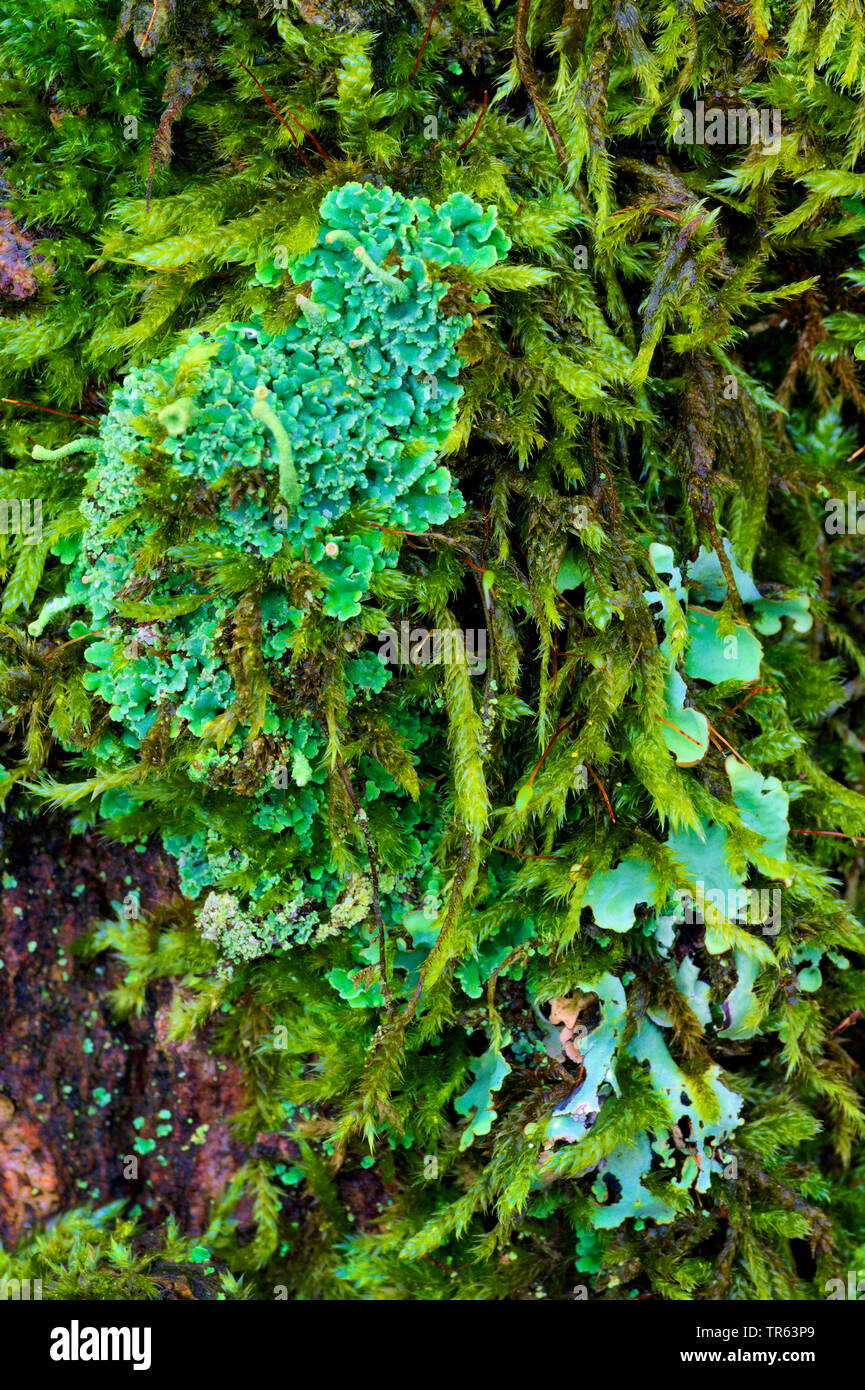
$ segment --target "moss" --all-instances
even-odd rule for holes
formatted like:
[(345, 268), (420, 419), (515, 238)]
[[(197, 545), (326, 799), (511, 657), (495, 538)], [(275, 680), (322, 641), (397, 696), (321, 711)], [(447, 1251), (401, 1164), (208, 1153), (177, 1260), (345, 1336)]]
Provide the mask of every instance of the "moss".
[[(11, 308), (0, 364), (12, 419), (8, 496), (43, 498), (44, 536), (3, 536), (4, 795), (20, 811), (47, 799), (131, 845), (159, 831), (178, 860), (184, 902), (95, 922), (88, 946), (121, 960), (120, 1007), (134, 1011), (163, 978), (184, 982), (168, 1026), (181, 1039), (210, 1026), (245, 1069), (248, 1095), (235, 1123), (249, 1157), (227, 1190), (211, 1245), (264, 1296), (288, 1253), (293, 1298), (567, 1298), (578, 1275), (597, 1299), (809, 1299), (862, 1251), (860, 1050), (863, 649), (855, 428), (865, 402), (861, 371), (862, 16), (797, 0), (769, 9), (504, 6), (299, 5), (290, 13), (164, 11), (148, 33), (129, 10), (114, 45), (106, 6), (52, 64), (26, 34), (32, 0), (16, 0), (1, 30), (13, 226), (27, 228), (28, 297)], [(416, 659), (388, 670), (375, 650), (379, 634), (403, 624), (420, 632), (485, 631), (488, 670)], [(690, 99), (771, 114), (784, 94), (780, 130), (752, 144), (682, 142)], [(112, 90), (127, 92), (145, 132), (137, 153), (108, 124)], [(50, 26), (69, 29), (70, 9), (47, 6)]]

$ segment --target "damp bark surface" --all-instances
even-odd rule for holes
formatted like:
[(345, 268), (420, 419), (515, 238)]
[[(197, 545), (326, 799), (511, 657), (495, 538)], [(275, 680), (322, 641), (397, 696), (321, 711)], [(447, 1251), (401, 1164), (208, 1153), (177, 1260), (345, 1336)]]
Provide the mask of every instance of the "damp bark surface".
[(108, 952), (89, 958), (75, 953), (74, 944), (102, 918), (111, 917), (135, 889), (143, 909), (171, 899), (178, 890), (173, 862), (157, 848), (115, 844), (95, 835), (72, 835), (59, 818), (39, 817), (24, 821), (8, 818), (2, 825), (3, 881), (0, 922), (0, 1240), (9, 1247), (27, 1229), (71, 1208), (99, 1206), (122, 1198), (142, 1207), (150, 1224), (173, 1212), (184, 1229), (198, 1233), (206, 1224), (212, 1202), (249, 1153), (232, 1136), (229, 1117), (243, 1105), (243, 1081), (237, 1065), (207, 1046), (207, 1036), (177, 1043), (167, 1040), (166, 1020), (176, 985), (166, 980), (150, 989), (142, 1016), (118, 1020), (109, 994), (122, 978), (124, 966)]

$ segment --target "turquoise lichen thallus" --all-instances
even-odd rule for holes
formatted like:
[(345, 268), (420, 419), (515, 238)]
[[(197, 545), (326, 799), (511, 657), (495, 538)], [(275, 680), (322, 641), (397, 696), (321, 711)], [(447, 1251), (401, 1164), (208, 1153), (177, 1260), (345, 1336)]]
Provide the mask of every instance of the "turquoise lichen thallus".
[(409, 297), (409, 286), (394, 274), (387, 271), (377, 263), (355, 235), (344, 228), (327, 232), (325, 240), (328, 244), (339, 244), (349, 249), (354, 257), (364, 266), (375, 279), (389, 290), (402, 302)]
[[(360, 616), (377, 577), (397, 567), (403, 535), (422, 534), (459, 514), (464, 502), (440, 456), (456, 422), (461, 364), (458, 345), (472, 317), (440, 306), (448, 288), (433, 267), (490, 268), (509, 245), (494, 217), (461, 193), (438, 207), (385, 190), (350, 183), (328, 193), (321, 207), (321, 231), (314, 248), (288, 265), (299, 313), (276, 334), (257, 322), (228, 324), (128, 373), (115, 390), (97, 439), (66, 445), (62, 456), (86, 448), (95, 453), (80, 507), (81, 528), (64, 545), (66, 584), (37, 620), (40, 632), (62, 610), (79, 609), (69, 634), (85, 640), (83, 686), (110, 711), (111, 735), (83, 753), (97, 773), (112, 778), (101, 812), (141, 820), (149, 814), (146, 784), (172, 747), (189, 751), (178, 773), (193, 814), (164, 838), (178, 860), (183, 891), (194, 900), (205, 889), (234, 892), (255, 920), (280, 901), (290, 878), (295, 893), (311, 882), (327, 913), (343, 889), (334, 869), (319, 674), (302, 700), (294, 698), (295, 673), (310, 663), (310, 640), (349, 654), (328, 680), (346, 720), (366, 718), (389, 677), (350, 624)], [(366, 786), (381, 781), (375, 816), (386, 811), (399, 825), (407, 878), (423, 871), (424, 840), (410, 829), (436, 816), (413, 774), (410, 751), (426, 737), (413, 712), (391, 709), (385, 766), (362, 766)], [(160, 639), (129, 649), (132, 624), (148, 626)], [(272, 785), (271, 758), (287, 768), (284, 783)], [(273, 525), (276, 496), (283, 500), (284, 525)], [(294, 922), (286, 938), (303, 945)], [(243, 825), (243, 855), (233, 850)]]

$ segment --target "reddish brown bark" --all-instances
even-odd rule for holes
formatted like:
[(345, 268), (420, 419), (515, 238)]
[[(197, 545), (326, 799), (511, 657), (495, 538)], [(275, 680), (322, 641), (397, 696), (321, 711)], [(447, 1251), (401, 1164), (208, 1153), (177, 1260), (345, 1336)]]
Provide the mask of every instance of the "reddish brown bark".
[[(9, 821), (5, 827), (4, 885), (0, 907), (0, 1212), (0, 1241), (10, 1242), (31, 1225), (69, 1208), (126, 1198), (146, 1208), (148, 1220), (156, 1222), (172, 1211), (186, 1230), (197, 1231), (206, 1223), (211, 1202), (247, 1155), (230, 1134), (229, 1118), (243, 1103), (242, 1079), (236, 1064), (207, 1051), (202, 1040), (172, 1043), (166, 1039), (166, 1019), (174, 985), (164, 981), (151, 990), (142, 1017), (117, 1020), (107, 994), (122, 978), (123, 966), (110, 953), (87, 959), (72, 955), (72, 944), (100, 918), (114, 915), (111, 902), (123, 902), (132, 880), (148, 907), (171, 897), (177, 888), (170, 859), (153, 848), (143, 853), (90, 836), (71, 836), (60, 821), (41, 817), (28, 823)], [(137, 1177), (124, 1177), (130, 1156), (137, 1159)]]

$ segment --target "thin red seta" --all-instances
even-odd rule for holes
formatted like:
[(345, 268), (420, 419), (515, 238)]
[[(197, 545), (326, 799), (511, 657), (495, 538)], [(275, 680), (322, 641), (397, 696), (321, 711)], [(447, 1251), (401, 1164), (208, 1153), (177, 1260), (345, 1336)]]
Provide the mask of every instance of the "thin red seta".
[(565, 724), (561, 725), (548, 744), (542, 753), (540, 758), (533, 769), (526, 787), (531, 787), (536, 775), (540, 768), (544, 760), (558, 739), (574, 721), (578, 717), (574, 715)]
[[(422, 534), (408, 532), (399, 528), (390, 527), (371, 521), (367, 521), (363, 523), (387, 533), (401, 535), (408, 538), (422, 539)], [(479, 566), (470, 561), (458, 556), (461, 563), (481, 574), (485, 573), (483, 566)], [(458, 545), (459, 543), (446, 536), (435, 533), (428, 533), (432, 539), (441, 539), (452, 545)]]
[(417, 71), (425, 48), (430, 36), (433, 22), (439, 6), (439, 0), (435, 1), (430, 17), (426, 33), (419, 50), (414, 66), (410, 75), (409, 82), (413, 80)]
[(773, 685), (766, 685), (754, 687), (744, 699), (730, 709), (724, 712), (721, 716), (722, 719), (726, 719), (734, 712), (741, 708), (754, 696), (762, 691), (770, 691), (778, 688)]
[(860, 837), (851, 835), (841, 832), (833, 832), (809, 829), (791, 829), (790, 834), (811, 835), (816, 835), (842, 838), (859, 843), (865, 843), (865, 837)]
[[(262, 85), (246, 65), (238, 57), (236, 61), (251, 78), (261, 92), (265, 100), (278, 119), (290, 132), (297, 146), (296, 136), (293, 131), (273, 102)], [(311, 131), (307, 130), (291, 110), (287, 108), (292, 119), (295, 123), (312, 142), (324, 159), (329, 162), (333, 159), (323, 148)]]
[(586, 770), (590, 773), (600, 790), (605, 802), (611, 821), (615, 824), (615, 818), (608, 795), (601, 782), (590, 765), (585, 764)]
[(70, 639), (65, 642), (60, 644), (53, 649), (52, 656), (69, 646), (92, 637), (100, 635), (107, 629), (97, 629), (83, 634), (73, 639)]
[(96, 423), (99, 417), (83, 417), (79, 415), (60, 411), (33, 403), (17, 400), (10, 398), (0, 398), (1, 403), (8, 403), (39, 410), (48, 413), (66, 418), (82, 421), (86, 423)]
[(516, 851), (490, 841), (484, 841), (495, 851), (516, 857), (522, 860), (533, 860), (554, 861), (562, 859), (565, 856), (559, 855), (540, 855), (528, 853), (524, 853)]
[(753, 771), (750, 764), (744, 758), (712, 725), (707, 720), (707, 724), (710, 731), (722, 743), (748, 768)]
[(486, 565), (487, 547), (489, 539), (490, 527), (490, 523), (489, 514), (486, 508), (481, 507), (484, 518), (484, 538), (481, 553), (482, 564)]
[(477, 119), (476, 123), (467, 139), (458, 147), (457, 153), (461, 154), (465, 150), (475, 137), (479, 128), (487, 108), (488, 100), (488, 94), (486, 90), (484, 93), (482, 107)]
[(142, 49), (146, 43), (156, 16), (158, 8), (158, 0), (154, 0), (154, 4), (152, 13), (142, 40), (139, 49)]
[(371, 521), (367, 521), (365, 524), (388, 533), (405, 536), (409, 536), (412, 534), (400, 528), (390, 527)]
[(700, 741), (687, 734), (677, 726), (661, 716), (656, 715), (655, 718), (678, 733), (683, 737), (697, 746), (700, 747)]
[(627, 669), (626, 674), (629, 672), (636, 662), (642, 648), (643, 642), (641, 640), (637, 649)]

